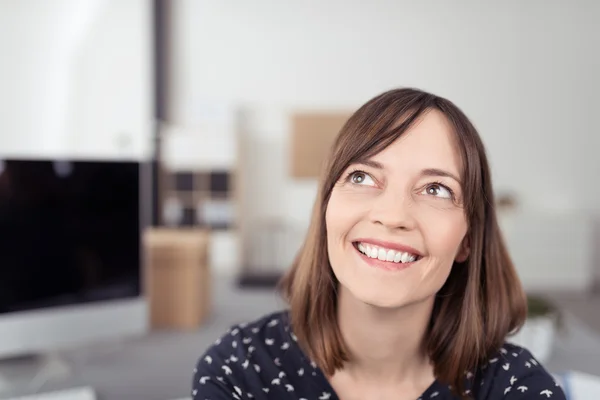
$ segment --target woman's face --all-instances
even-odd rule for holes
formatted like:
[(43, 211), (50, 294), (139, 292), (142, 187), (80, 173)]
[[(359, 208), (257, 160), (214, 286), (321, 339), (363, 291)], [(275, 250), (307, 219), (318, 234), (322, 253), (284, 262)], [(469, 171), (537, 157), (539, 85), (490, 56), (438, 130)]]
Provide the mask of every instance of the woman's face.
[(455, 143), (455, 137), (447, 120), (440, 112), (433, 110), (426, 113), (397, 140), (384, 150), (370, 159), (350, 166), (344, 173), (332, 191), (326, 212), (327, 242), (329, 258), (333, 270), (342, 287), (360, 301), (379, 307), (399, 307), (429, 299), (444, 285), (455, 260), (464, 261), (468, 255), (468, 247), (465, 239), (468, 227), (463, 208), (463, 194), (460, 180), (462, 164)]

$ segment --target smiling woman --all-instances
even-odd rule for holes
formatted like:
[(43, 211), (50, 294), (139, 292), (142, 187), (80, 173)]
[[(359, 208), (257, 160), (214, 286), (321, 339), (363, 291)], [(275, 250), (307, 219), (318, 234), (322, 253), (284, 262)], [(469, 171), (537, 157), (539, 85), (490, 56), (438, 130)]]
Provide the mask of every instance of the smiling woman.
[(198, 363), (194, 378), (194, 399), (393, 399), (468, 399), (509, 400), (548, 398), (563, 400), (565, 396), (549, 374), (527, 350), (507, 343), (507, 336), (521, 328), (526, 314), (525, 296), (502, 239), (493, 206), (494, 199), (485, 150), (477, 131), (460, 109), (446, 99), (416, 89), (397, 89), (381, 94), (363, 105), (345, 124), (334, 143), (321, 182), (307, 239), (280, 287), (290, 308), (233, 328), (208, 349)]

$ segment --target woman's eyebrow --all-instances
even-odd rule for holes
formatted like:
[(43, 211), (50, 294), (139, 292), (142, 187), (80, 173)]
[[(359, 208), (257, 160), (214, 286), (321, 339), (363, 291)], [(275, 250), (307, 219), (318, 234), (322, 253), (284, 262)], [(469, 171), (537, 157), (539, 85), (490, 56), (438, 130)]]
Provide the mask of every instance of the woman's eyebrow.
[(421, 175), (423, 176), (438, 177), (448, 177), (455, 180), (457, 183), (461, 184), (461, 181), (459, 177), (452, 173), (441, 169), (435, 168), (428, 168), (421, 171)]
[(370, 159), (360, 159), (355, 162), (351, 164), (360, 164), (371, 167), (375, 169), (379, 169), (380, 170), (384, 169), (384, 165), (376, 161), (374, 161)]

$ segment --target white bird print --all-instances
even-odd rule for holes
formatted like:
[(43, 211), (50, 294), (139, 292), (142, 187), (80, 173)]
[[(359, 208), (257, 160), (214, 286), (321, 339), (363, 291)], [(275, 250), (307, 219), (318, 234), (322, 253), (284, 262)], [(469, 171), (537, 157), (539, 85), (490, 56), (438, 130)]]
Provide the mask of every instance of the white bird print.
[(542, 391), (541, 390), (540, 395), (544, 395), (548, 398), (550, 398), (553, 394), (553, 392), (547, 389)]
[(284, 342), (281, 347), (282, 350), (285, 350), (289, 348), (290, 346), (288, 342)]
[(247, 397), (250, 398), (254, 398), (253, 394), (251, 393), (247, 393)]
[(196, 396), (197, 392), (197, 391), (195, 388), (192, 392), (192, 396)]
[(250, 337), (246, 337), (242, 339), (242, 341), (244, 344), (248, 344), (253, 340)]
[(514, 352), (512, 353), (513, 357), (518, 357), (518, 354)]
[(278, 320), (276, 319), (271, 320), (267, 325), (270, 327), (273, 327), (277, 325), (278, 324)]
[(271, 384), (274, 385), (280, 385), (280, 379), (278, 378), (276, 378), (272, 380)]
[(438, 396), (439, 394), (439, 392), (435, 392), (431, 394), (430, 398), (433, 398)]
[(247, 359), (242, 363), (242, 367), (245, 369), (247, 369), (249, 365), (249, 360)]
[(319, 400), (326, 400), (330, 399), (331, 395), (329, 392), (323, 392), (321, 396), (320, 395)]
[(248, 349), (249, 354), (250, 354), (255, 351), (255, 347), (253, 346), (249, 346)]
[(502, 368), (507, 371), (510, 367), (510, 365), (511, 364), (507, 363), (503, 365)]
[(286, 372), (280, 371), (278, 375), (279, 378), (281, 378), (285, 377), (286, 374), (284, 373)]
[(471, 391), (472, 390), (466, 390), (465, 393), (465, 395), (470, 395)]
[(254, 368), (257, 373), (260, 372), (260, 366), (256, 364), (254, 364)]
[(496, 363), (498, 360), (498, 358), (494, 358), (490, 360), (489, 363)]
[(259, 332), (259, 328), (255, 327), (251, 329), (251, 332), (255, 334)]
[(299, 376), (303, 376), (304, 372), (304, 369), (302, 368), (298, 370), (298, 374)]
[(265, 344), (270, 346), (274, 344), (274, 339), (270, 338), (266, 338), (265, 340)]
[(515, 376), (512, 376), (510, 379), (510, 384), (513, 385), (517, 380)]
[(200, 384), (206, 384), (207, 381), (211, 379), (210, 378), (209, 376), (204, 376), (199, 379)]
[(533, 365), (538, 365), (538, 362), (533, 358), (530, 359), (530, 360)]
[(511, 388), (510, 386), (506, 388), (505, 388), (504, 392), (505, 396), (509, 391), (510, 393)]
[(241, 400), (239, 396), (234, 392), (235, 393), (232, 393), (233, 398), (236, 400)]
[(528, 368), (532, 368), (530, 367), (532, 366), (530, 362), (525, 362), (525, 366)]
[(249, 324), (246, 322), (243, 323), (241, 323), (240, 322), (239, 327), (243, 329), (244, 328)]
[(297, 337), (296, 336), (292, 331), (290, 334), (290, 335), (294, 341), (297, 341)]
[(523, 393), (528, 390), (528, 387), (524, 386), (520, 386), (516, 389), (522, 392), (520, 393)]
[(279, 358), (275, 358), (274, 361), (275, 365), (280, 366), (281, 366), (281, 362), (280, 362)]
[(236, 328), (231, 331), (231, 336), (234, 336), (238, 334), (239, 333), (239, 329)]
[(232, 341), (232, 346), (233, 348), (237, 348), (237, 341)]
[(221, 343), (222, 339), (220, 338), (219, 338), (215, 340), (215, 344), (218, 345)]
[(234, 386), (234, 390), (236, 391), (238, 395), (242, 395), (242, 392), (240, 388), (236, 386)]
[(224, 383), (224, 378), (221, 376), (217, 376), (217, 380), (218, 380), (223, 383)]
[(229, 359), (232, 361), (230, 362), (237, 362), (238, 360), (238, 359), (235, 355), (231, 355)]
[(222, 368), (224, 371), (226, 375), (230, 375), (232, 374), (232, 370), (227, 365), (223, 365)]
[(507, 354), (508, 351), (504, 348), (501, 348), (500, 351), (502, 354)]
[(316, 368), (317, 366), (315, 362), (313, 361), (311, 361), (310, 364), (312, 368)]
[(466, 375), (467, 379), (471, 379), (474, 375), (473, 373), (469, 371)]
[(285, 386), (287, 391), (289, 392), (293, 392), (294, 390), (293, 386), (289, 384), (286, 384)]
[(267, 393), (269, 392), (269, 388), (263, 388), (263, 390), (266, 394)]
[(212, 357), (208, 355), (205, 358), (205, 362), (209, 364), (213, 363), (212, 362)]

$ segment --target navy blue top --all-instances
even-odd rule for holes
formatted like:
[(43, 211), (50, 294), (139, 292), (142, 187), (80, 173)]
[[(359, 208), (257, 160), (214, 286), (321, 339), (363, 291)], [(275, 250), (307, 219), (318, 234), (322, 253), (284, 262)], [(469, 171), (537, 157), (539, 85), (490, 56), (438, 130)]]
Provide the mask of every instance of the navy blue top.
[[(255, 399), (338, 400), (337, 395), (320, 369), (308, 359), (296, 342), (296, 338), (289, 326), (287, 312), (278, 312), (264, 317), (249, 324), (242, 324), (234, 326), (211, 346), (200, 359), (194, 372), (192, 392), (193, 400), (242, 400)], [(564, 393), (552, 377), (526, 349), (506, 343), (495, 357), (486, 365), (466, 375), (466, 390), (477, 400), (526, 400), (541, 399), (566, 400)], [(433, 399), (438, 400), (455, 399), (447, 385), (435, 381), (417, 400)]]

